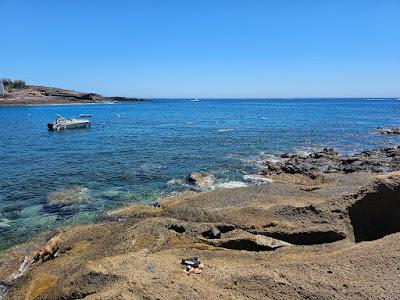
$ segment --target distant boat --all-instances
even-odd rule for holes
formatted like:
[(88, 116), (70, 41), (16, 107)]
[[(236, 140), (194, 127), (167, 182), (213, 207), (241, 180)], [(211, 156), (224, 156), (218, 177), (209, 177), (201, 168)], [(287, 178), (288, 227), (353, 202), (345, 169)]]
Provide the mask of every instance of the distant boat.
[(81, 128), (86, 128), (90, 127), (90, 120), (71, 118), (73, 119), (69, 119), (62, 117), (63, 116), (57, 114), (57, 117), (54, 123), (48, 123), (48, 127), (49, 131), (60, 130), (74, 129)]
[(199, 99), (197, 98), (195, 98), (189, 101), (193, 102), (199, 102)]
[(80, 114), (80, 117), (92, 117), (92, 115), (90, 114)]

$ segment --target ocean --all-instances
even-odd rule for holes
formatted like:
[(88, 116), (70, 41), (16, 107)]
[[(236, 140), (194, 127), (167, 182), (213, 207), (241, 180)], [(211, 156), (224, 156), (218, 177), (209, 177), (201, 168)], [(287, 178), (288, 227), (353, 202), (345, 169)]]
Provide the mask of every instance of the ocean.
[[(98, 216), (109, 210), (134, 203), (150, 203), (190, 188), (185, 182), (185, 176), (190, 172), (201, 171), (212, 175), (216, 179), (213, 188), (245, 185), (245, 175), (256, 174), (263, 159), (290, 151), (332, 147), (339, 152), (348, 153), (379, 147), (400, 145), (400, 136), (381, 136), (376, 130), (377, 126), (388, 127), (400, 125), (400, 101), (395, 99), (202, 99), (198, 102), (181, 99), (157, 99), (153, 101), (96, 105), (0, 107), (0, 250), (35, 237), (40, 232), (58, 227), (92, 222)], [(91, 128), (49, 133), (46, 126), (59, 114), (68, 117), (78, 116), (82, 113), (93, 114)]]

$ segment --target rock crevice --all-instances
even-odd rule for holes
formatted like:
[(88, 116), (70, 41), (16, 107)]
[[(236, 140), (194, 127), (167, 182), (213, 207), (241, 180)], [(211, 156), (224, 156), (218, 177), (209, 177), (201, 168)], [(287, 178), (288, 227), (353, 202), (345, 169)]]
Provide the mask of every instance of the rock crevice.
[(371, 188), (365, 190), (356, 198), (354, 203), (348, 208), (348, 212), (354, 232), (354, 238), (356, 242), (369, 241), (378, 239), (395, 232), (400, 232), (400, 181), (398, 178), (389, 176), (383, 176), (381, 180), (377, 181)]

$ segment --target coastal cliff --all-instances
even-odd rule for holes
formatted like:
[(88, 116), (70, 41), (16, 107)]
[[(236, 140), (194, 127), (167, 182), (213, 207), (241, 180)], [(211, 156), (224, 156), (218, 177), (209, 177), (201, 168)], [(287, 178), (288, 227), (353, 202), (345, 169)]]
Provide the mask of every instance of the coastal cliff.
[(13, 106), (36, 105), (45, 105), (68, 104), (105, 103), (113, 101), (124, 102), (146, 101), (148, 99), (115, 96), (111, 97), (104, 96), (94, 93), (87, 93), (52, 87), (29, 85), (22, 84), (8, 89), (6, 84), (5, 87), (5, 93), (0, 96), (0, 106)]

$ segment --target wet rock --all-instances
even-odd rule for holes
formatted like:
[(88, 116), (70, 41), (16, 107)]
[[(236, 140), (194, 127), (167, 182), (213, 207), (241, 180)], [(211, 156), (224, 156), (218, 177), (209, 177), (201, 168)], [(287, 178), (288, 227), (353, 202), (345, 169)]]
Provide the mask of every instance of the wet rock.
[(214, 183), (214, 179), (213, 176), (209, 175), (206, 175), (199, 172), (194, 172), (192, 173), (187, 175), (186, 178), (187, 182), (190, 184), (195, 186), (204, 188), (205, 187), (209, 187)]
[(400, 170), (400, 147), (388, 147), (390, 148), (377, 149), (364, 151), (356, 154), (348, 155), (341, 155), (330, 148), (326, 148), (321, 151), (315, 151), (307, 154), (307, 152), (293, 153), (288, 153), (281, 156), (282, 160), (274, 163), (267, 162), (265, 163), (267, 167), (262, 171), (264, 175), (278, 174), (282, 173), (293, 174), (303, 174), (313, 178), (319, 173), (352, 173), (362, 171), (374, 172), (378, 173), (383, 172), (387, 172)]
[(96, 223), (109, 222), (122, 222), (127, 220), (127, 219), (122, 217), (111, 215), (101, 215), (96, 217), (95, 220)]
[(5, 227), (11, 227), (12, 225), (12, 221), (5, 218), (1, 218), (0, 221), (0, 228)]
[(379, 127), (377, 129), (379, 133), (386, 135), (399, 135), (400, 133), (400, 127), (389, 128), (385, 128)]
[(33, 205), (35, 206), (30, 206), (26, 207), (20, 211), (20, 216), (24, 218), (33, 217), (38, 215), (42, 209), (42, 206), (40, 205)]
[(265, 164), (268, 170), (275, 171), (275, 172), (279, 170), (280, 170), (280, 166), (275, 162), (267, 161), (266, 162)]

